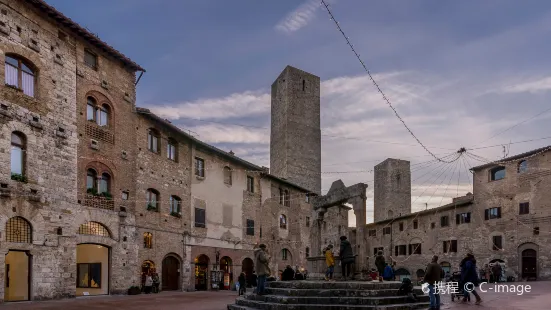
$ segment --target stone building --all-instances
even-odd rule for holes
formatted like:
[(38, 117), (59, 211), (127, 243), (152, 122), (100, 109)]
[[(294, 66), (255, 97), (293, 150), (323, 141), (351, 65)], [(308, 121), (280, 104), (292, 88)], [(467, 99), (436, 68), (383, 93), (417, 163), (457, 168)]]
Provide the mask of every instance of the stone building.
[[(125, 164), (124, 157), (134, 155), (132, 136), (133, 118), (126, 122), (125, 114), (133, 110), (135, 91), (134, 84), (136, 71), (144, 71), (139, 66), (41, 0), (2, 0), (0, 4), (0, 33), (1, 59), (4, 65), (0, 74), (5, 82), (0, 88), (0, 183), (0, 219), (1, 241), (0, 295), (5, 301), (36, 300), (99, 294), (124, 292), (138, 279), (135, 269), (137, 254), (132, 217), (125, 217), (124, 208), (134, 207), (125, 203), (115, 204), (113, 197), (120, 197), (121, 192), (134, 193), (133, 164)], [(115, 133), (129, 130), (130, 140)]]
[[(454, 198), (452, 202), (441, 207), (414, 213), (393, 214), (393, 217), (365, 225), (365, 234), (370, 258), (368, 264), (374, 268), (374, 255), (381, 249), (388, 261), (395, 261), (398, 277), (409, 277), (416, 279), (423, 277), (425, 268), (435, 254), (439, 256), (442, 265), (446, 271), (458, 271), (460, 262), (468, 250), (474, 252), (479, 268), (484, 268), (485, 264), (499, 263), (503, 269), (501, 279), (506, 280), (510, 275), (516, 279), (551, 279), (551, 262), (548, 254), (550, 250), (550, 226), (551, 210), (547, 189), (551, 183), (550, 172), (551, 165), (550, 154), (551, 147), (546, 147), (473, 168), (473, 194), (469, 193), (465, 196)], [(409, 172), (398, 166), (393, 167), (386, 172), (410, 179)], [(378, 187), (382, 198), (399, 185), (396, 177), (390, 186)], [(385, 212), (388, 205), (375, 199), (375, 213), (381, 204)]]

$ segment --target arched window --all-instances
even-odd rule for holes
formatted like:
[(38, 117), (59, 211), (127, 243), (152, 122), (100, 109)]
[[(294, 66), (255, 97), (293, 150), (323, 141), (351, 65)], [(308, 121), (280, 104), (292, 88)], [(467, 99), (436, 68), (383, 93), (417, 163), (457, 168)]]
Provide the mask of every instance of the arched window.
[(24, 94), (29, 96), (34, 97), (35, 83), (36, 73), (32, 68), (34, 67), (31, 63), (17, 56), (13, 55), (6, 55), (5, 60), (5, 84), (9, 85), (14, 86), (22, 90)]
[(282, 214), (281, 216), (280, 214), (280, 228), (285, 229), (287, 229), (287, 220), (286, 216)]
[(100, 223), (96, 222), (89, 222), (82, 224), (79, 228), (78, 234), (87, 235), (95, 235), (100, 236), (111, 237), (111, 235), (107, 227)]
[(154, 129), (149, 129), (148, 136), (148, 149), (153, 152), (155, 153), (159, 153), (160, 148), (159, 147), (159, 140), (160, 136), (158, 132)]
[(500, 180), (504, 178), (505, 178), (505, 167), (497, 167), (490, 170), (490, 179), (491, 181)]
[(107, 173), (103, 173), (101, 178), (99, 181), (99, 192), (100, 194), (105, 193), (110, 193), (111, 178), (109, 174)]
[(31, 225), (27, 220), (22, 217), (17, 216), (9, 219), (6, 224), (6, 242), (27, 243), (32, 243), (32, 229)]
[(93, 169), (91, 168), (87, 170), (87, 182), (86, 184), (87, 188), (87, 192), (92, 194), (97, 193), (97, 172)]
[(522, 161), (518, 164), (518, 173), (523, 173), (527, 172), (528, 168), (528, 164), (527, 161), (524, 160)]
[(284, 206), (285, 206), (289, 207), (290, 205), (290, 195), (288, 190), (286, 188), (284, 191)]
[(87, 120), (95, 123), (100, 126), (108, 126), (109, 123), (110, 109), (109, 105), (105, 104), (101, 105), (102, 106), (98, 105), (96, 100), (92, 97), (87, 97)]
[(147, 248), (151, 249), (152, 247), (152, 234), (150, 232), (146, 232), (143, 234), (144, 244), (144, 248)]
[(171, 215), (179, 215), (181, 211), (181, 200), (179, 197), (175, 196), (170, 196), (170, 211)]
[(98, 176), (97, 171), (90, 167), (87, 171), (86, 182), (87, 194), (97, 195), (99, 194), (106, 197), (111, 198), (110, 190), (111, 188), (111, 177), (109, 173), (105, 172)]
[(147, 210), (153, 211), (157, 211), (158, 210), (159, 192), (154, 189), (148, 189), (146, 193), (147, 206)]
[(230, 167), (226, 166), (225, 166), (223, 170), (224, 176), (224, 183), (228, 185), (232, 185), (232, 171)]
[(284, 248), (284, 250), (283, 248), (281, 252), (282, 256), (282, 260), (287, 260), (288, 258), (288, 253), (289, 255), (288, 251), (289, 253), (288, 249)]
[(174, 161), (177, 161), (177, 143), (174, 139), (170, 138), (168, 139), (167, 148), (167, 158)]
[(19, 132), (12, 132), (11, 137), (11, 175), (19, 175), (23, 176), (25, 173), (24, 168), (25, 164), (26, 142), (25, 136)]

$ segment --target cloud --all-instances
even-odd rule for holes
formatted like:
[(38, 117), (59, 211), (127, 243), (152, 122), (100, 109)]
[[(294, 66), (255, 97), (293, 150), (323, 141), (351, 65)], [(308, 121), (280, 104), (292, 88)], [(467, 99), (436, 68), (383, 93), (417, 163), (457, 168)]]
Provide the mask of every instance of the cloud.
[(304, 27), (314, 19), (316, 15), (316, 10), (320, 10), (320, 1), (316, 0), (309, 0), (291, 12), (275, 26), (276, 30), (286, 33), (291, 33), (296, 31)]
[(522, 93), (526, 92), (533, 93), (545, 92), (551, 90), (551, 77), (545, 77), (535, 80), (521, 83), (504, 87), (502, 90), (505, 93)]

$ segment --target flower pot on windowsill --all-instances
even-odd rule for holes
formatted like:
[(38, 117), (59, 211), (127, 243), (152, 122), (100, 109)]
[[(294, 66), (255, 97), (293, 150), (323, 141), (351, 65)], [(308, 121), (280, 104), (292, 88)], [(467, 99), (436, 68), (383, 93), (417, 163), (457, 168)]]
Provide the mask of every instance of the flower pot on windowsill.
[(177, 218), (181, 218), (181, 214), (177, 212), (171, 212), (170, 215)]
[(147, 206), (147, 210), (150, 211), (155, 211), (155, 212), (157, 211), (157, 207), (153, 205), (150, 204)]

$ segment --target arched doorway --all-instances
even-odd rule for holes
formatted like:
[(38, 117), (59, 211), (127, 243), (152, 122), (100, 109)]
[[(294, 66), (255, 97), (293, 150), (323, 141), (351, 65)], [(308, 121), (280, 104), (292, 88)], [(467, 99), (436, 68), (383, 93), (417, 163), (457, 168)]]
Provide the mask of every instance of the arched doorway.
[(411, 280), (411, 276), (410, 273), (407, 269), (403, 268), (398, 268), (395, 273), (397, 282), (398, 281), (401, 281), (406, 278), (410, 278)]
[(208, 270), (209, 260), (208, 256), (202, 254), (202, 255), (196, 257), (194, 262), (195, 264), (195, 289), (198, 290), (207, 290), (208, 288)]
[(253, 280), (254, 262), (249, 258), (245, 258), (242, 262), (242, 272), (244, 272), (246, 276), (247, 287), (251, 287), (252, 285), (250, 284), (254, 281)]
[(522, 251), (521, 256), (522, 254), (522, 278), (529, 280), (536, 280), (537, 278), (537, 254), (536, 250), (532, 249), (527, 249)]
[(6, 271), (4, 301), (26, 301), (30, 300), (30, 289), (31, 265), (32, 267), (31, 257), (29, 253), (25, 251), (10, 250), (5, 257), (5, 273)]
[(142, 274), (147, 274), (151, 271), (155, 269), (155, 265), (154, 262), (150, 261), (151, 260), (147, 260), (142, 263)]
[(223, 276), (221, 280), (220, 287), (226, 290), (230, 290), (233, 283), (233, 270), (232, 261), (230, 257), (225, 256), (220, 259), (220, 269), (223, 273)]
[(178, 290), (179, 286), (180, 272), (180, 263), (179, 259), (172, 255), (168, 255), (163, 259), (162, 264), (162, 290)]

